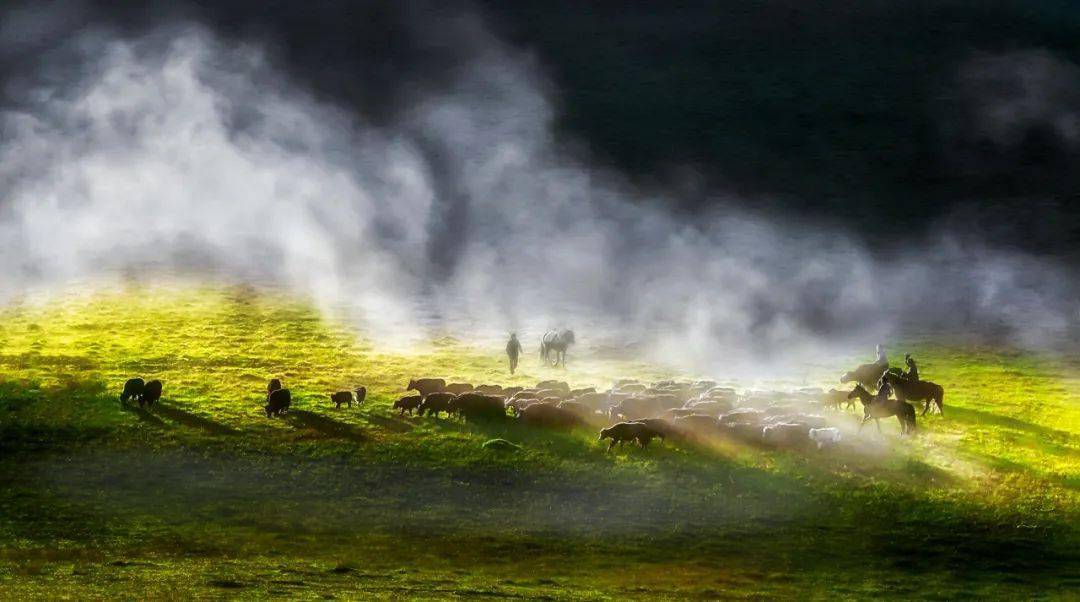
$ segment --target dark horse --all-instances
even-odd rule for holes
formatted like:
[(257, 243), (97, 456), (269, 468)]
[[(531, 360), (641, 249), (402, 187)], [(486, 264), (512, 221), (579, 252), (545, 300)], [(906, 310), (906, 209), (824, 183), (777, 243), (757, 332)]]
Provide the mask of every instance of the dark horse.
[(874, 419), (879, 432), (881, 432), (879, 419), (895, 415), (900, 423), (902, 435), (914, 432), (916, 425), (915, 411), (911, 405), (901, 400), (877, 400), (876, 396), (867, 391), (861, 384), (857, 384), (848, 396), (849, 399), (858, 397), (864, 406), (864, 418), (860, 424), (859, 431), (869, 419)]
[(910, 400), (915, 402), (924, 401), (924, 409), (921, 415), (925, 416), (930, 407), (932, 401), (935, 405), (943, 416), (943, 398), (944, 392), (943, 387), (933, 382), (922, 380), (916, 381), (910, 380), (901, 375), (892, 372), (888, 372), (883, 376), (893, 389), (898, 400), (906, 401)]
[(866, 388), (876, 387), (882, 376), (889, 367), (888, 362), (876, 362), (869, 364), (863, 364), (859, 366), (854, 370), (846, 373), (840, 379), (841, 383), (855, 382)]
[(550, 330), (542, 336), (540, 346), (540, 354), (542, 361), (548, 362), (551, 352), (555, 352), (555, 359), (551, 363), (552, 366), (558, 366), (561, 362), (565, 368), (565, 355), (569, 346), (575, 342), (574, 332), (565, 328), (561, 330)]

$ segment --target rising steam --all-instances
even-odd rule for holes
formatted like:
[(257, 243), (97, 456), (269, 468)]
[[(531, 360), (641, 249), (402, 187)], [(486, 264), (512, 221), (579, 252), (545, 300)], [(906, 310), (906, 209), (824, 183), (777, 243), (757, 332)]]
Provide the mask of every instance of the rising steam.
[(424, 337), (432, 327), (488, 337), (519, 329), (526, 339), (551, 326), (574, 326), (581, 341), (649, 341), (655, 355), (699, 369), (803, 358), (837, 341), (875, 342), (902, 329), (997, 327), (1027, 343), (1042, 343), (1065, 331), (1075, 319), (1073, 278), (1066, 267), (948, 235), (912, 241), (909, 252), (889, 258), (873, 255), (841, 230), (809, 224), (787, 224), (753, 214), (744, 199), (718, 199), (714, 212), (690, 218), (669, 213), (667, 204), (560, 146), (553, 138), (555, 111), (537, 64), (470, 23), (469, 35), (480, 50), (460, 72), (449, 92), (418, 94), (391, 124), (375, 124), (316, 98), (281, 72), (258, 46), (228, 43), (196, 26), (158, 30), (132, 40), (88, 33), (68, 44), (68, 69), (42, 69), (76, 76), (23, 81), (22, 102), (0, 115), (0, 296), (32, 284), (58, 285), (81, 277), (129, 272), (194, 272), (286, 286), (332, 311), (343, 311), (371, 336), (400, 341)]

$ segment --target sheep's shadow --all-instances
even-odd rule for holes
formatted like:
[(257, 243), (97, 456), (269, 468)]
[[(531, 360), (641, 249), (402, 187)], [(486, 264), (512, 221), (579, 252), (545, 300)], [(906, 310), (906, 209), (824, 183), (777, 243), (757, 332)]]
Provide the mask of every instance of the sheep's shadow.
[(237, 430), (190, 412), (171, 406), (159, 401), (159, 402), (151, 407), (152, 411), (173, 421), (189, 427), (202, 429), (213, 434), (222, 435), (235, 435), (240, 433)]
[(305, 410), (290, 409), (285, 415), (286, 420), (296, 428), (304, 428), (313, 430), (329, 437), (349, 439), (358, 442), (368, 441), (368, 436), (360, 429), (351, 425)]
[(416, 428), (415, 425), (407, 421), (403, 418), (398, 417), (397, 414), (389, 418), (372, 413), (366, 413), (362, 416), (371, 423), (387, 430), (399, 433), (408, 432)]
[(140, 421), (157, 427), (166, 428), (168, 425), (160, 418), (151, 413), (146, 409), (130, 403), (124, 402), (120, 403), (121, 410), (134, 414)]

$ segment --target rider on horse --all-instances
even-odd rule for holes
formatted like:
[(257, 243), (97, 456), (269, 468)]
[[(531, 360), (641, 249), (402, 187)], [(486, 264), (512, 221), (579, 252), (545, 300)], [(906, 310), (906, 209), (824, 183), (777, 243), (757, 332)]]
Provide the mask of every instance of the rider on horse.
[(915, 361), (909, 354), (905, 354), (905, 362), (908, 367), (908, 371), (905, 373), (905, 377), (912, 382), (919, 382), (919, 375), (917, 366)]

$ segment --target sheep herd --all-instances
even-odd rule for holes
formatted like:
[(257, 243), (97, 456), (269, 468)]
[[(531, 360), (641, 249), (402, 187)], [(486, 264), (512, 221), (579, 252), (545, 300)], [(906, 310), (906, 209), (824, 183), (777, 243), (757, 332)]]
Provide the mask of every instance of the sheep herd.
[(529, 388), (485, 384), (449, 383), (439, 377), (410, 380), (406, 390), (416, 392), (394, 401), (393, 409), (401, 415), (438, 416), (458, 416), (465, 420), (516, 420), (525, 425), (552, 428), (600, 427), (599, 440), (609, 440), (608, 449), (631, 442), (645, 449), (654, 439), (700, 440), (709, 437), (725, 437), (743, 442), (788, 447), (815, 446), (821, 449), (841, 442), (841, 430), (828, 424), (825, 410), (839, 410), (848, 399), (848, 392), (807, 388), (791, 391), (739, 391), (710, 380), (688, 381), (667, 380), (648, 384), (630, 379), (616, 381), (610, 389), (598, 392), (594, 387), (574, 388), (564, 381), (548, 380)]
[[(545, 380), (532, 387), (505, 387), (493, 384), (448, 383), (442, 378), (410, 379), (405, 394), (394, 402), (391, 409), (401, 416), (458, 417), (467, 421), (496, 421), (515, 420), (530, 427), (564, 429), (583, 427), (599, 428), (599, 441), (609, 440), (608, 449), (630, 443), (646, 448), (653, 440), (721, 438), (776, 447), (835, 446), (841, 442), (841, 431), (825, 416), (851, 408), (856, 397), (863, 402), (863, 421), (896, 415), (900, 421), (902, 435), (914, 431), (914, 409), (904, 402), (912, 412), (874, 412), (876, 401), (858, 384), (853, 392), (807, 388), (791, 391), (737, 390), (710, 380), (686, 381), (665, 380), (648, 384), (632, 379), (617, 380), (608, 390), (598, 391), (593, 387), (572, 388), (566, 381)], [(136, 378), (126, 381), (120, 402), (133, 400), (144, 406), (161, 398), (162, 382)], [(264, 411), (268, 419), (288, 413), (293, 397), (277, 378), (268, 383)], [(339, 391), (328, 395), (336, 409), (366, 401), (367, 388), (361, 386), (351, 391)]]

